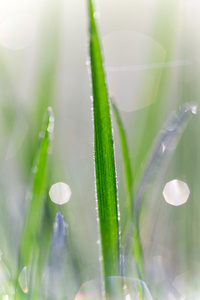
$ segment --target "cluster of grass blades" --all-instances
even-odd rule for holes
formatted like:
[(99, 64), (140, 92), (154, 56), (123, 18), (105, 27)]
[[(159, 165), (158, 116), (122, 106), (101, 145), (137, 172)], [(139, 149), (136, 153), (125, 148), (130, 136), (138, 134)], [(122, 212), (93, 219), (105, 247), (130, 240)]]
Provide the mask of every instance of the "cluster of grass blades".
[[(96, 197), (99, 232), (99, 245), (101, 272), (101, 278), (85, 283), (79, 278), (78, 267), (68, 244), (68, 230), (63, 216), (61, 212), (54, 210), (50, 212), (53, 231), (45, 221), (45, 210), (48, 198), (49, 170), (49, 155), (51, 151), (54, 127), (54, 118), (52, 108), (48, 108), (45, 118), (44, 127), (40, 133), (39, 149), (36, 156), (32, 170), (33, 174), (31, 191), (29, 197), (19, 247), (19, 252), (17, 270), (13, 278), (13, 286), (14, 290), (8, 289), (4, 291), (4, 300), (11, 299), (19, 300), (28, 299), (34, 300), (41, 299), (73, 299), (77, 300), (88, 299), (99, 300), (103, 299), (110, 300), (151, 300), (152, 297), (145, 283), (145, 270), (140, 232), (140, 218), (145, 197), (145, 191), (149, 180), (157, 178), (157, 181), (161, 180), (169, 162), (184, 131), (193, 114), (197, 112), (196, 104), (185, 104), (173, 114), (164, 125), (157, 138), (148, 159), (138, 186), (134, 187), (134, 171), (131, 167), (126, 133), (118, 110), (114, 102), (110, 100), (107, 86), (101, 47), (96, 21), (96, 15), (92, 0), (88, 0), (90, 39), (89, 47), (92, 89), (93, 94), (92, 103), (94, 138), (94, 162)], [(126, 225), (123, 231), (120, 227), (120, 208), (118, 197), (117, 177), (111, 114), (113, 110), (119, 134), (126, 187), (126, 196), (128, 200)], [(132, 278), (131, 268), (135, 268), (134, 273), (138, 277)], [(52, 219), (55, 218), (54, 227)]]
[[(106, 85), (101, 48), (96, 25), (95, 13), (92, 1), (89, 1), (90, 23), (90, 53), (93, 96), (94, 144), (96, 191), (99, 221), (100, 241), (101, 239), (100, 249), (102, 257), (102, 293), (107, 298), (112, 297), (113, 290), (112, 290), (110, 282), (105, 278), (109, 276), (121, 276), (125, 278), (129, 274), (128, 267), (130, 264), (129, 257), (135, 261), (136, 274), (138, 275), (138, 279), (145, 280), (145, 274), (139, 226), (141, 211), (145, 188), (150, 178), (154, 176), (158, 167), (164, 171), (171, 157), (182, 134), (192, 115), (196, 113), (197, 108), (195, 104), (186, 104), (170, 117), (160, 133), (150, 156), (148, 160), (139, 185), (134, 196), (132, 195), (133, 179), (125, 131), (117, 108), (113, 102), (112, 105), (118, 129), (122, 153), (128, 202), (127, 217), (127, 227), (133, 238), (131, 242), (126, 240), (126, 229), (120, 237), (120, 215), (118, 202), (113, 139), (112, 132), (111, 111), (111, 103)], [(138, 288), (141, 299), (146, 299), (142, 288)], [(163, 178), (160, 172), (158, 177)], [(123, 290), (123, 283), (121, 286)]]
[[(128, 202), (127, 217), (127, 230), (121, 233), (120, 228), (120, 215), (118, 201), (113, 139), (112, 132), (111, 111), (111, 103), (106, 85), (101, 48), (96, 25), (95, 13), (92, 1), (89, 1), (90, 21), (90, 52), (93, 95), (94, 143), (95, 171), (97, 204), (98, 210), (100, 238), (101, 242), (100, 247), (102, 258), (102, 295), (111, 300), (113, 292), (112, 285), (106, 278), (113, 275), (121, 276), (122, 280), (121, 286), (117, 290), (122, 289), (121, 293), (124, 292), (124, 300), (127, 294), (123, 290), (123, 278), (131, 274), (130, 270), (131, 260), (134, 260), (134, 265), (138, 279), (145, 280), (145, 273), (139, 227), (141, 211), (146, 187), (150, 179), (158, 174), (159, 179), (161, 179), (165, 170), (182, 134), (191, 118), (192, 114), (196, 114), (197, 110), (197, 106), (193, 103), (185, 104), (170, 117), (159, 134), (154, 146), (148, 159), (139, 185), (133, 196), (133, 179), (126, 136), (120, 115), (114, 103), (112, 105), (118, 129), (124, 167), (124, 172)], [(140, 299), (150, 299), (151, 296), (146, 294), (140, 285), (138, 291)], [(127, 231), (131, 232), (132, 238), (131, 243), (126, 236)], [(158, 173), (158, 168), (163, 171)]]

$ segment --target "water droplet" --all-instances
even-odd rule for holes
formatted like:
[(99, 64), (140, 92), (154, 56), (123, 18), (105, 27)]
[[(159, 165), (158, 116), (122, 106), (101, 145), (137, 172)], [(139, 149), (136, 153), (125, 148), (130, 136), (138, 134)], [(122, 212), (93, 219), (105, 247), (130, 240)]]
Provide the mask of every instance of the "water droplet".
[(91, 62), (91, 59), (88, 57), (86, 61), (86, 66), (90, 66)]
[(52, 134), (54, 129), (54, 122), (55, 120), (53, 115), (53, 111), (52, 107), (48, 107), (49, 119), (49, 124), (47, 130), (50, 134)]
[(34, 172), (34, 174), (37, 173), (38, 169), (38, 167), (37, 166), (33, 166), (31, 170), (33, 174)]
[(93, 15), (95, 19), (99, 19), (100, 17), (100, 16), (99, 12), (95, 12)]
[(35, 32), (35, 27), (32, 19), (30, 15), (26, 14), (19, 14), (10, 17), (5, 20), (0, 26), (0, 44), (9, 49), (14, 51), (25, 48), (26, 47), (30, 45), (33, 40)]
[[(93, 101), (93, 96), (91, 94), (90, 99), (92, 104), (94, 100)], [(91, 110), (93, 111), (93, 106), (91, 106)]]
[[(119, 300), (152, 300), (152, 298), (145, 283), (139, 280), (140, 279), (135, 279), (124, 277), (107, 277), (106, 280), (106, 284), (110, 284), (109, 285), (110, 294), (105, 298), (108, 300), (114, 300), (112, 299)], [(101, 281), (97, 279), (98, 280), (94, 280), (84, 283), (81, 287), (75, 298), (75, 300), (102, 300), (102, 294)], [(123, 285), (124, 281), (128, 289), (125, 292), (123, 289)]]
[(191, 105), (191, 111), (193, 114), (197, 114), (198, 108), (198, 106), (197, 105), (193, 105), (192, 107)]
[(164, 153), (166, 149), (166, 147), (164, 143), (163, 142), (161, 146), (162, 148), (162, 153)]
[(167, 203), (172, 204), (170, 205), (178, 206), (183, 204), (186, 202), (187, 202), (190, 192), (189, 188), (188, 188), (187, 184), (182, 181), (175, 179), (166, 184), (163, 191), (163, 195)]
[(39, 138), (44, 138), (45, 134), (44, 130), (43, 132), (42, 130), (39, 134)]
[(62, 182), (59, 182), (52, 185), (49, 191), (49, 195), (52, 201), (53, 202), (60, 205), (64, 204), (68, 202), (70, 198), (72, 193), (70, 188), (69, 185), (66, 184)]
[(24, 293), (28, 293), (28, 279), (27, 272), (27, 268), (26, 266), (24, 267), (23, 268), (19, 276), (19, 279), (18, 280), (21, 288)]
[(49, 124), (48, 129), (47, 127), (47, 131), (50, 133), (53, 133), (54, 126), (51, 125), (53, 124)]

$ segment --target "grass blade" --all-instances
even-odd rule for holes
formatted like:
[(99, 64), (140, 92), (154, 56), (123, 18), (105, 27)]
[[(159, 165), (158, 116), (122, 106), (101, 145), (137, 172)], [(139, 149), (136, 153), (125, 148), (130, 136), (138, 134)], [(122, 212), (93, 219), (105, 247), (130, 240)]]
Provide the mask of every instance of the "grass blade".
[(20, 242), (18, 271), (17, 278), (22, 268), (23, 267), (29, 265), (30, 269), (32, 267), (33, 261), (37, 255), (36, 254), (39, 242), (39, 237), (42, 221), (43, 211), (46, 193), (46, 188), (48, 179), (47, 175), (48, 165), (48, 156), (51, 144), (52, 134), (53, 136), (54, 119), (52, 109), (48, 107), (48, 116), (47, 121), (45, 124), (45, 130), (40, 133), (41, 141), (39, 150), (35, 162), (33, 169), (34, 174), (32, 187), (32, 191), (30, 195), (28, 206)]
[[(145, 191), (146, 185), (151, 177), (155, 176), (156, 173), (159, 177), (159, 181), (162, 177), (162, 175), (165, 171), (166, 167), (168, 164), (170, 159), (173, 154), (182, 135), (187, 125), (190, 120), (192, 115), (197, 113), (197, 106), (192, 103), (187, 103), (181, 107), (178, 111), (172, 113), (169, 119), (165, 124), (159, 135), (155, 142), (149, 158), (145, 169), (143, 173), (144, 174), (141, 180), (138, 190), (136, 198), (136, 216), (139, 216), (142, 204), (142, 199), (144, 195)], [(162, 163), (162, 168), (160, 167)]]
[(132, 189), (133, 179), (132, 174), (130, 161), (129, 154), (129, 150), (128, 148), (126, 136), (122, 121), (118, 110), (116, 106), (112, 100), (112, 105), (118, 129), (122, 153), (123, 162), (124, 168), (125, 180), (127, 193), (128, 201), (128, 206), (129, 204), (128, 210), (130, 213), (131, 216), (132, 214), (133, 207), (132, 194)]
[(96, 188), (98, 207), (100, 234), (101, 243), (103, 275), (105, 276), (118, 275), (119, 269), (119, 234), (117, 192), (115, 165), (113, 142), (111, 118), (110, 113), (110, 106), (103, 65), (100, 42), (98, 36), (92, 0), (89, 0), (90, 33), (90, 48), (91, 70), (93, 93), (93, 106), (94, 128), (94, 150), (95, 164), (96, 184)]
[(48, 261), (45, 268), (43, 279), (42, 287), (40, 291), (41, 295), (41, 299), (74, 299), (75, 295), (81, 284), (79, 281), (79, 275), (77, 272), (76, 263), (74, 259), (74, 253), (73, 253), (70, 241), (69, 232), (64, 217), (60, 211), (56, 215), (55, 221), (53, 227), (53, 232), (51, 241), (50, 250)]
[[(129, 151), (127, 143), (126, 135), (120, 115), (118, 110), (112, 100), (113, 110), (117, 124), (120, 141), (122, 152), (123, 161), (125, 176), (125, 178), (127, 193), (129, 203), (128, 210), (129, 217), (127, 217), (126, 223), (126, 227), (122, 237), (125, 237), (123, 242), (123, 246), (124, 264), (123, 269), (124, 275), (129, 275), (133, 273), (133, 269), (131, 272), (129, 264), (130, 262), (129, 256), (132, 260), (134, 260), (136, 266), (132, 268), (136, 269), (136, 274), (140, 279), (144, 279), (143, 260), (143, 255), (140, 237), (139, 228), (138, 224), (134, 219), (134, 203), (132, 197), (132, 190), (133, 180), (131, 166), (129, 156)], [(129, 236), (133, 237), (130, 241)]]

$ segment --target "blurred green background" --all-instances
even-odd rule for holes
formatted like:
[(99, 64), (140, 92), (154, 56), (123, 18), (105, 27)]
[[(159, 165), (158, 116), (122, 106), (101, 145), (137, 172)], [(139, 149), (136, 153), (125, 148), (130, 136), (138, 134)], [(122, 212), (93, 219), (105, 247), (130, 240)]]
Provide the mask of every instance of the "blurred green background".
[[(86, 1), (66, 0), (34, 0), (0, 0), (0, 207), (0, 248), (2, 252), (2, 259), (11, 273), (16, 269), (19, 239), (22, 228), (31, 178), (31, 170), (38, 143), (38, 138), (44, 114), (48, 106), (52, 106), (55, 114), (55, 128), (54, 143), (49, 176), (49, 187), (56, 182), (66, 182), (71, 187), (72, 195), (70, 202), (60, 207), (50, 203), (49, 205), (55, 213), (61, 209), (69, 226), (70, 242), (80, 267), (82, 282), (99, 277), (98, 244), (98, 233), (96, 221), (93, 161), (93, 129), (90, 97), (91, 93), (88, 66), (88, 18)], [(119, 109), (127, 134), (135, 185), (138, 185), (149, 152), (157, 135), (171, 112), (185, 102), (199, 102), (200, 43), (199, 32), (200, 21), (199, 17), (200, 1), (144, 0), (139, 1), (131, 0), (120, 1), (112, 0), (102, 0), (96, 2), (99, 16), (99, 24), (105, 61), (109, 90)], [(199, 219), (200, 211), (199, 198), (200, 194), (199, 181), (200, 160), (199, 153), (200, 148), (199, 135), (200, 121), (197, 113), (192, 119), (180, 141), (170, 163), (165, 170), (160, 182), (152, 180), (149, 184), (141, 219), (141, 232), (147, 275), (147, 283), (152, 294), (160, 293), (160, 299), (181, 299), (179, 293), (197, 300), (192, 294), (199, 279), (200, 254)], [(165, 202), (162, 191), (166, 183), (175, 178), (186, 182), (190, 190), (190, 195), (187, 203), (179, 207), (171, 206)], [(127, 204), (120, 146), (116, 126), (113, 120), (121, 215), (121, 227), (125, 222)]]

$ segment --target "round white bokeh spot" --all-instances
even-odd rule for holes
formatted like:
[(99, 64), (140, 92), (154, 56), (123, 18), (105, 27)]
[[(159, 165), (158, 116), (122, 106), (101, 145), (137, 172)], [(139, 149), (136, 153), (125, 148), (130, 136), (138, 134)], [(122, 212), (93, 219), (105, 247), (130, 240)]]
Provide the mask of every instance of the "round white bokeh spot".
[(64, 204), (68, 202), (70, 198), (72, 193), (70, 188), (69, 185), (66, 184), (62, 182), (58, 182), (58, 183), (53, 184), (50, 189), (49, 192), (50, 199), (55, 203), (59, 205), (60, 205)]
[(163, 191), (163, 195), (167, 203), (174, 206), (178, 206), (183, 204), (187, 202), (190, 192), (190, 191), (187, 184), (185, 182), (175, 179), (173, 180), (168, 182), (165, 186)]

